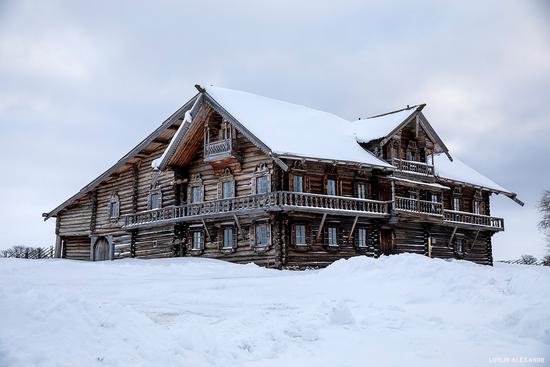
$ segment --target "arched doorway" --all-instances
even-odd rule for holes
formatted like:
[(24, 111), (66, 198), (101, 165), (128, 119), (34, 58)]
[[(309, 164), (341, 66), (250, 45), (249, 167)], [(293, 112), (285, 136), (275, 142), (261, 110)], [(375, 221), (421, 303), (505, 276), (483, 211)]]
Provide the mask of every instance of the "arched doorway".
[(104, 237), (100, 237), (95, 243), (94, 248), (94, 261), (101, 261), (110, 260), (110, 248), (108, 240)]

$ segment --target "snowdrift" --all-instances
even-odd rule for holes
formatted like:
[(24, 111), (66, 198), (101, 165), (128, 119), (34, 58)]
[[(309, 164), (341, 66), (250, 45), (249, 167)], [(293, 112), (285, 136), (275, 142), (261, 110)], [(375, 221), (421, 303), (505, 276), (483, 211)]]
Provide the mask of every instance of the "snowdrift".
[(30, 260), (0, 259), (0, 366), (374, 366), (448, 366), (476, 366), (493, 364), (508, 358), (550, 358), (550, 268), (515, 265), (481, 266), (461, 261), (450, 262), (413, 255), (400, 255), (375, 259), (360, 257), (338, 261), (326, 269), (298, 272), (263, 269), (254, 265), (238, 265), (213, 260), (186, 258), (159, 260), (124, 260), (112, 262), (90, 263), (62, 260)]

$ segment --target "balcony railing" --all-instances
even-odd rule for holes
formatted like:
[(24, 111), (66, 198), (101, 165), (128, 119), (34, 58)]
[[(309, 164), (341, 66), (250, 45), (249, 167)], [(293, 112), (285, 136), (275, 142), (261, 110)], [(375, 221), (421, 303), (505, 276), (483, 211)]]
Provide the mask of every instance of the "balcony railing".
[(389, 216), (391, 202), (345, 197), (281, 191), (268, 193), (244, 196), (169, 207), (146, 211), (125, 216), (124, 229), (167, 223), (172, 223), (209, 216), (221, 216), (229, 214), (239, 214), (257, 210), (275, 211), (280, 210), (298, 210), (349, 215), (361, 215), (373, 217), (382, 217)]
[(205, 159), (209, 159), (231, 155), (233, 151), (233, 144), (232, 139), (225, 139), (221, 140), (207, 143), (204, 144), (204, 155)]
[(408, 173), (427, 176), (434, 176), (434, 170), (432, 165), (426, 163), (414, 161), (405, 160), (396, 158), (393, 158), (391, 163), (399, 170)]
[(396, 196), (394, 204), (395, 206), (395, 210), (414, 213), (431, 215), (438, 216), (442, 216), (443, 210), (442, 203), (423, 200), (419, 200), (411, 198), (401, 197)]
[(501, 218), (471, 213), (459, 211), (445, 210), (444, 213), (444, 221), (454, 223), (472, 225), (477, 226), (486, 227), (499, 230), (504, 230), (504, 220)]

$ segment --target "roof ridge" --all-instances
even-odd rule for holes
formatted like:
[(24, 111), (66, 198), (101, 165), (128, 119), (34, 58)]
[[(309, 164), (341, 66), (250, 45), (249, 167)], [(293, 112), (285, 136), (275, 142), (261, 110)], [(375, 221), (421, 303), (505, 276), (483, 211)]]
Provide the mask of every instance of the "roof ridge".
[(411, 110), (416, 108), (417, 110), (421, 110), (424, 108), (425, 104), (418, 104), (411, 106), (407, 105), (407, 107), (399, 109), (384, 113), (367, 117), (363, 119), (362, 118), (358, 118), (358, 120), (363, 120), (376, 118), (389, 115), (392, 114), (408, 110)]

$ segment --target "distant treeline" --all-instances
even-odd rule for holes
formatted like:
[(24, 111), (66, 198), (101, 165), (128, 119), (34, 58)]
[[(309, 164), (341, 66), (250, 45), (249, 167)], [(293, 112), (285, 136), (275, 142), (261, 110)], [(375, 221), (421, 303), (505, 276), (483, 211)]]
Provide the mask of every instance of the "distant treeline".
[(541, 259), (540, 260), (535, 257), (531, 255), (522, 255), (520, 259), (514, 260), (507, 260), (501, 261), (499, 262), (510, 264), (532, 265), (550, 266), (550, 255), (547, 255)]
[(54, 247), (52, 246), (37, 247), (17, 246), (12, 246), (14, 247), (4, 250), (0, 250), (0, 257), (9, 258), (35, 259), (50, 258), (54, 257)]

